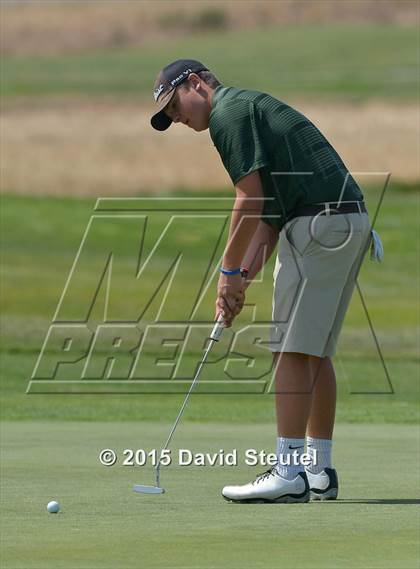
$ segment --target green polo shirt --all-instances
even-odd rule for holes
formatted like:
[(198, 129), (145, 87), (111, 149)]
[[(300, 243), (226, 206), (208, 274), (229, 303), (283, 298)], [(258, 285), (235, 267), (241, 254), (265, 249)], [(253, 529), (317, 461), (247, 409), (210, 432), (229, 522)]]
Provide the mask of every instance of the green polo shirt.
[(307, 205), (324, 202), (363, 200), (362, 192), (335, 150), (313, 123), (300, 113), (285, 103), (267, 94), (255, 91), (219, 86), (214, 93), (209, 123), (210, 136), (234, 185), (242, 178), (255, 170), (259, 170), (265, 199), (263, 215), (276, 217), (263, 220), (280, 229), (295, 209)]

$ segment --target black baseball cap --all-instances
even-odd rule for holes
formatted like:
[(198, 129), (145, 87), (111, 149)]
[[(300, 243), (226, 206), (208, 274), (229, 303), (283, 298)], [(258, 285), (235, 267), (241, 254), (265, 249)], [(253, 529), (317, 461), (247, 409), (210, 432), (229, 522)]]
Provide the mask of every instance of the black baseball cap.
[(175, 93), (176, 88), (187, 79), (190, 73), (198, 73), (202, 71), (208, 71), (208, 68), (198, 61), (187, 59), (181, 59), (173, 62), (162, 69), (159, 73), (154, 84), (154, 97), (157, 109), (151, 119), (151, 124), (153, 128), (160, 131), (164, 131), (171, 125), (172, 121), (164, 112), (164, 109), (171, 100)]

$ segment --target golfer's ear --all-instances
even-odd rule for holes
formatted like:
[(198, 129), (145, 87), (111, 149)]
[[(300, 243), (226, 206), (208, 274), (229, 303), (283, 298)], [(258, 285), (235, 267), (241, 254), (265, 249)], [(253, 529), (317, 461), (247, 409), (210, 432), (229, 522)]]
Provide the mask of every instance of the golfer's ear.
[(196, 90), (199, 90), (201, 85), (201, 81), (199, 76), (197, 74), (193, 73), (192, 73), (188, 76), (188, 80), (190, 87)]

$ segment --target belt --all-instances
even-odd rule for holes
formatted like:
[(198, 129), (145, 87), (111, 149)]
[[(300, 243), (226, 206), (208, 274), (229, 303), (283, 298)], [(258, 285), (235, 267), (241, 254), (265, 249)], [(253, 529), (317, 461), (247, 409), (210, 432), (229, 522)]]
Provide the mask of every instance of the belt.
[(367, 210), (363, 201), (356, 201), (352, 202), (340, 202), (342, 203), (333, 202), (314, 204), (302, 207), (293, 211), (289, 218), (290, 219), (303, 216), (313, 216), (321, 214), (330, 215), (335, 215), (353, 213), (367, 213)]

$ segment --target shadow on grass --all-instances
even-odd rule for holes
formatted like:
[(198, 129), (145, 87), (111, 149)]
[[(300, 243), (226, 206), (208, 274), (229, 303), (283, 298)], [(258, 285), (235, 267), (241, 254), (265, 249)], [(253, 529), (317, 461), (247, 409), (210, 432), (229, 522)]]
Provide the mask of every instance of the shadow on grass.
[[(394, 505), (416, 505), (420, 504), (420, 499), (341, 499), (337, 500), (314, 501), (312, 499), (309, 503), (321, 504), (319, 503), (338, 504), (371, 504)], [(262, 504), (267, 505), (277, 506), (279, 504), (272, 502), (236, 502), (226, 499), (227, 502), (234, 504), (258, 505)], [(301, 503), (298, 505), (302, 505), (305, 503)]]
[(339, 500), (333, 501), (338, 504), (374, 504), (395, 505), (409, 505), (420, 504), (420, 499), (341, 499)]

